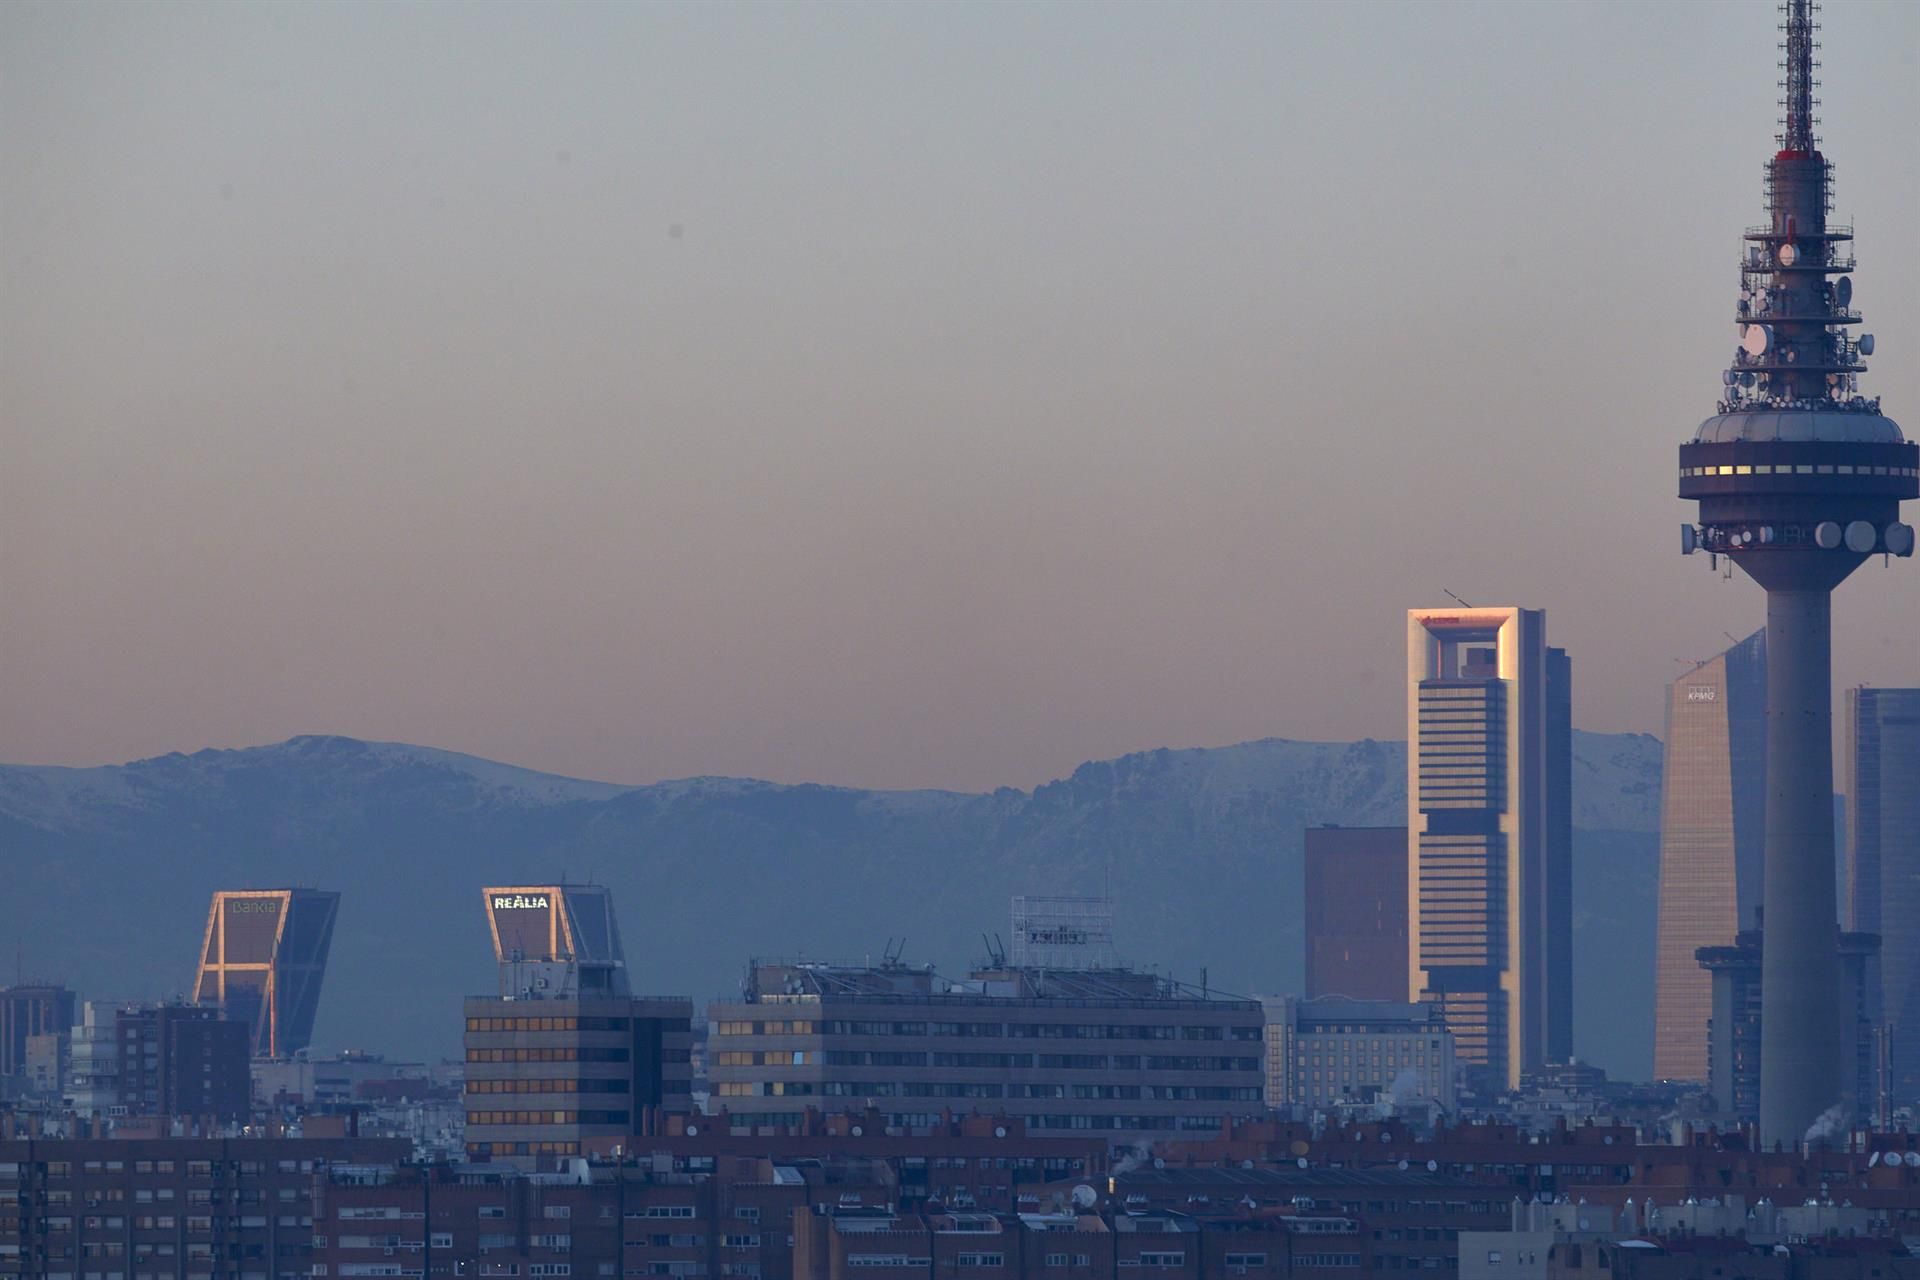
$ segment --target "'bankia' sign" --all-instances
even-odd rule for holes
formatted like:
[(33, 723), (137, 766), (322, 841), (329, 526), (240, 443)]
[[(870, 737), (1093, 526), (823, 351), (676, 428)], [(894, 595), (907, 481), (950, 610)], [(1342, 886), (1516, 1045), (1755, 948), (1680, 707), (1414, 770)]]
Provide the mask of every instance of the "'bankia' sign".
[(492, 898), (492, 905), (495, 910), (549, 909), (551, 904), (547, 894), (522, 895), (518, 894), (506, 895), (495, 894)]

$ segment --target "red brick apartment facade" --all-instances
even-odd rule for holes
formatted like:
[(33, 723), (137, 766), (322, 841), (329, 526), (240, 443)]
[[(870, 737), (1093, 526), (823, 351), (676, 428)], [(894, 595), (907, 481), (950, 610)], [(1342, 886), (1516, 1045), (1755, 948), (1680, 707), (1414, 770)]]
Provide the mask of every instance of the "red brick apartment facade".
[(316, 1175), (337, 1164), (404, 1160), (411, 1148), (406, 1142), (374, 1139), (261, 1139), (0, 1139), (0, 1280), (305, 1280), (313, 1263), (314, 1209), (312, 1199)]

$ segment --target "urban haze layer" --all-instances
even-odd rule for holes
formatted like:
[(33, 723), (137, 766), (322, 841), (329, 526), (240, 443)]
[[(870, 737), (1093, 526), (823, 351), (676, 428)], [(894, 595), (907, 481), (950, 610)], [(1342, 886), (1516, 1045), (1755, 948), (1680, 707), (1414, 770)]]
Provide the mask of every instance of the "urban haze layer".
[[(963, 920), (981, 939), (975, 963), (942, 973), (893, 937), (858, 961), (773, 955), (722, 917), (696, 922), (745, 961), (737, 991), (706, 1001), (636, 987), (670, 939), (659, 901), (624, 902), (586, 871), (499, 880), (478, 869), (461, 893), (475, 930), (461, 1005), (419, 999), (427, 937), (386, 936), (375, 954), (340, 955), (335, 925), (374, 884), (249, 885), (243, 873), (191, 887), (208, 904), (197, 954), (175, 956), (180, 995), (160, 1000), (83, 999), (57, 974), (0, 988), (0, 1280), (291, 1280), (295, 1277), (739, 1277), (760, 1280), (1094, 1280), (1144, 1268), (1173, 1280), (1438, 1270), (1469, 1276), (1920, 1276), (1920, 689), (1846, 689), (1835, 790), (1831, 592), (1869, 558), (1913, 555), (1900, 503), (1920, 495), (1920, 450), (1859, 386), (1875, 344), (1852, 305), (1852, 229), (1832, 221), (1833, 173), (1815, 130), (1815, 7), (1793, 0), (1782, 8), (1783, 124), (1766, 172), (1766, 220), (1742, 236), (1733, 352), (1716, 409), (1679, 448), (1679, 497), (1698, 505), (1679, 550), (1766, 592), (1766, 626), (1670, 681), (1658, 789), (1658, 891), (1650, 985), (1619, 994), (1651, 1031), (1651, 1071), (1628, 1077), (1580, 1060), (1582, 967), (1609, 935), (1583, 930), (1575, 837), (1602, 784), (1573, 726), (1577, 644), (1551, 645), (1544, 609), (1454, 603), (1406, 610), (1405, 751), (1348, 753), (1391, 778), (1363, 822), (1300, 824), (1298, 989), (1246, 995), (1123, 958), (1123, 921), (1170, 905), (1115, 898), (1096, 854), (1074, 867), (1073, 892), (1017, 892), (1001, 917)], [(908, 800), (701, 780), (645, 805), (695, 804), (722, 842), (748, 817), (830, 831), (905, 812)], [(356, 996), (460, 1035), (458, 1058), (421, 1062), (314, 1047), (332, 964), (360, 972)], [(617, 790), (514, 774), (558, 807), (644, 803)], [(1147, 840), (1176, 877), (1187, 832), (1105, 830), (1107, 841)], [(1145, 789), (1197, 764), (1161, 752), (1126, 780)], [(43, 809), (3, 813), (30, 858)], [(302, 741), (311, 771), (339, 762), (338, 743)], [(824, 892), (853, 892), (823, 865)]]

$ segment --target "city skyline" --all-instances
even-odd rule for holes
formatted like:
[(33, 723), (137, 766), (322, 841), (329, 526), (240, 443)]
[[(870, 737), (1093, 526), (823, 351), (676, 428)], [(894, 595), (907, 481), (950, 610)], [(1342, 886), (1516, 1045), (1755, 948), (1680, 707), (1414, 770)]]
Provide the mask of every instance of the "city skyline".
[[(1652, 732), (1670, 665), (1759, 622), (1751, 593), (1701, 590), (1666, 554), (1678, 504), (1654, 486), (1728, 338), (1723, 283), (1773, 120), (1771, 8), (1754, 6), (1410, 6), (1396, 10), (1126, 9), (1092, 25), (1063, 10), (821, 11), (762, 25), (717, 11), (508, 9), (462, 25), (431, 5), (394, 11), (380, 41), (342, 8), (236, 10), (11, 9), (0, 42), (0, 173), (21, 192), (0, 258), (9, 275), (0, 534), (13, 606), (0, 622), (0, 759), (91, 764), (325, 732), (430, 745), (628, 783), (709, 773), (890, 787), (1031, 785), (1089, 759), (1165, 745), (1397, 735), (1396, 610), (1459, 595), (1537, 602), (1583, 655), (1583, 725)], [(1901, 122), (1920, 112), (1911, 8), (1858, 6), (1827, 58), (1827, 127), (1846, 136), (1843, 197), (1873, 268), (1862, 298), (1888, 342), (1873, 384), (1895, 407), (1917, 403), (1920, 265), (1897, 251), (1920, 193)], [(1834, 668), (1841, 683), (1920, 684), (1920, 655), (1900, 640), (1916, 587), (1889, 579), (1885, 594), (1846, 586)], [(1662, 254), (1638, 254), (1621, 211), (1593, 190), (1661, 192)], [(1489, 335), (1432, 358), (1415, 314), (1485, 316)], [(1523, 360), (1497, 328), (1534, 314), (1565, 323), (1528, 326)], [(1627, 340), (1635, 378), (1595, 352)], [(1552, 505), (1523, 501), (1514, 477), (1537, 478)]]

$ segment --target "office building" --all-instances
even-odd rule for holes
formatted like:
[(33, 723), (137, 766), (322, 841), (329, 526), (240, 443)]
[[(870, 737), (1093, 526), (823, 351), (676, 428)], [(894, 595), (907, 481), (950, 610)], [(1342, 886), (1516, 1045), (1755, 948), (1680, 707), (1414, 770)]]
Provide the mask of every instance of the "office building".
[(550, 1167), (555, 1157), (578, 1156), (586, 1139), (641, 1134), (652, 1112), (691, 1112), (691, 1001), (674, 997), (603, 996), (563, 998), (469, 998), (465, 1003), (465, 1056), (466, 1148), (471, 1158)]
[[(1708, 1083), (1718, 1118), (1726, 1123), (1755, 1124), (1762, 1111), (1764, 1023), (1767, 1011), (1764, 1001), (1765, 966), (1762, 930), (1743, 930), (1730, 945), (1700, 948), (1696, 961), (1711, 979), (1712, 1003), (1708, 1048)], [(1842, 1106), (1842, 1126), (1867, 1121), (1878, 1093), (1874, 1025), (1870, 1004), (1870, 977), (1880, 944), (1877, 935), (1850, 932), (1837, 934), (1836, 967), (1840, 976), (1832, 1000), (1846, 1035), (1829, 1049), (1840, 1064), (1841, 1092), (1828, 1106)]]
[(1407, 943), (1407, 827), (1341, 827), (1328, 825), (1306, 829), (1304, 847), (1305, 990), (1308, 998), (1342, 996), (1362, 1000), (1404, 1001), (1407, 988), (1408, 958)]
[(1766, 665), (1763, 629), (1675, 679), (1668, 688), (1663, 781), (1656, 964), (1654, 1070), (1656, 1078), (1705, 1082), (1708, 1078), (1708, 1028), (1713, 1006), (1712, 979), (1695, 958), (1700, 948), (1731, 946), (1737, 933), (1754, 925), (1761, 900), (1764, 842), (1765, 714)]
[(1270, 1107), (1301, 1106), (1323, 1108), (1360, 1104), (1412, 1112), (1433, 1103), (1450, 1112), (1455, 1103), (1456, 1073), (1454, 1042), (1435, 1005), (1335, 997), (1309, 998), (1285, 997), (1265, 999), (1266, 1101)]
[(1896, 1104), (1920, 1101), (1920, 690), (1861, 687), (1848, 690), (1846, 723), (1847, 811), (1850, 898), (1848, 919), (1852, 928), (1881, 936), (1874, 1007), (1888, 1037), (1889, 1086)]
[(1914, 552), (1914, 530), (1901, 520), (1901, 501), (1920, 495), (1920, 451), (1857, 385), (1874, 347), (1872, 334), (1854, 336), (1852, 227), (1829, 223), (1833, 173), (1815, 131), (1815, 28), (1812, 0), (1787, 0), (1784, 7), (1783, 118), (1766, 174), (1767, 222), (1745, 231), (1739, 293), (1732, 312), (1739, 339), (1716, 410), (1678, 450), (1678, 497), (1698, 503), (1697, 522), (1682, 526), (1680, 550), (1736, 565), (1766, 591), (1767, 721), (1763, 898), (1767, 939), (1760, 1137), (1764, 1143), (1799, 1142), (1845, 1088), (1837, 1045), (1846, 1038), (1838, 990), (1830, 648), (1832, 591), (1870, 556), (1908, 557)]
[(242, 1120), (251, 1113), (250, 1034), (246, 1023), (228, 1019), (218, 1009), (184, 1003), (124, 1006), (115, 1015), (116, 1066), (120, 1101), (130, 1115)]
[(1548, 647), (1545, 654), (1546, 708), (1546, 755), (1545, 939), (1547, 1007), (1545, 1012), (1546, 1062), (1567, 1063), (1573, 1061), (1572, 941), (1573, 937), (1572, 880), (1573, 805), (1572, 796), (1572, 679), (1570, 658), (1564, 648)]
[(498, 971), (499, 996), (470, 998), (465, 1002), (466, 1144), (470, 1157), (534, 1167), (579, 1154), (586, 1140), (639, 1134), (657, 1113), (691, 1111), (691, 1002), (679, 997), (633, 997), (610, 893), (604, 886), (551, 885), (487, 887), (482, 894)]
[(64, 987), (46, 984), (23, 984), (0, 989), (0, 1092), (20, 1088), (26, 1081), (30, 1038), (45, 1034), (68, 1034), (74, 1022), (75, 1000), (73, 993)]
[(278, 1058), (290, 1056), (310, 1045), (340, 894), (307, 889), (216, 891), (210, 908), (194, 990), (195, 1001), (224, 1008), (230, 1019), (249, 1029), (251, 1053), (257, 1057)]
[(625, 958), (610, 891), (602, 885), (548, 885), (489, 887), (483, 890), (486, 914), (499, 972), (500, 996), (544, 998), (622, 996), (630, 991)]
[(1227, 1117), (1262, 1113), (1262, 1013), (1257, 1001), (1215, 998), (1154, 975), (1119, 969), (1025, 969), (995, 962), (954, 983), (926, 968), (890, 960), (878, 966), (754, 960), (741, 999), (709, 1005), (707, 1055), (712, 1107), (752, 1123), (796, 1124), (805, 1109), (880, 1108), (890, 1126), (924, 1127), (946, 1110), (1002, 1113), (1023, 1118), (1030, 1132), (1087, 1131), (1118, 1138), (1212, 1131)]
[(1523, 1073), (1547, 1062), (1571, 1029), (1570, 904), (1570, 819), (1557, 810), (1571, 801), (1561, 756), (1570, 754), (1570, 677), (1565, 655), (1546, 647), (1544, 612), (1523, 608), (1414, 609), (1408, 613), (1409, 998), (1437, 1003), (1455, 1038), (1460, 1062), (1493, 1087), (1514, 1088)]

